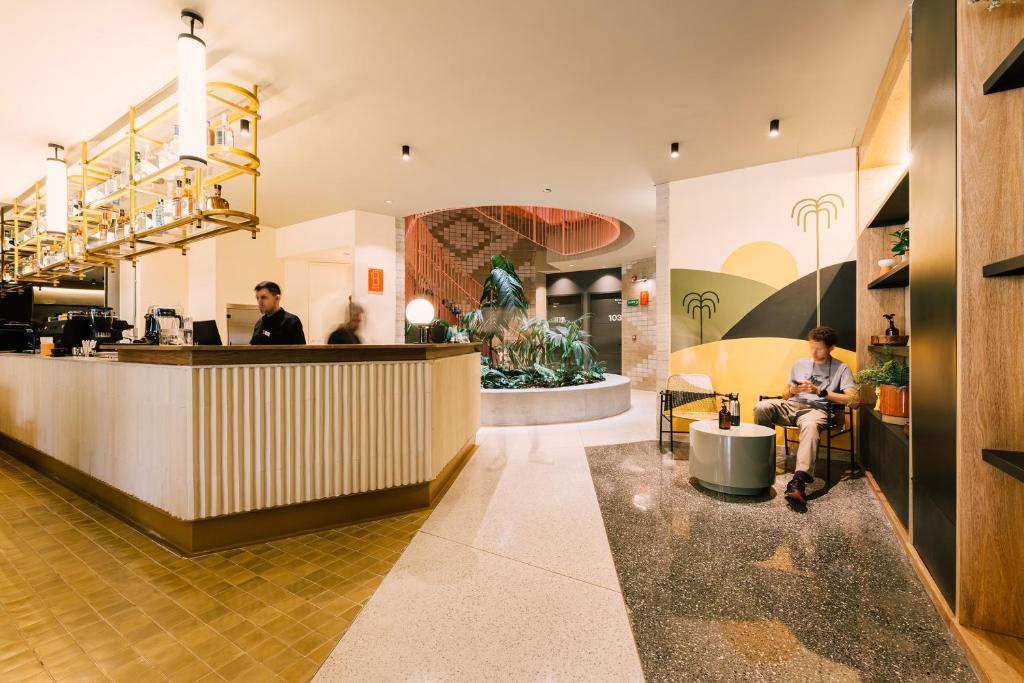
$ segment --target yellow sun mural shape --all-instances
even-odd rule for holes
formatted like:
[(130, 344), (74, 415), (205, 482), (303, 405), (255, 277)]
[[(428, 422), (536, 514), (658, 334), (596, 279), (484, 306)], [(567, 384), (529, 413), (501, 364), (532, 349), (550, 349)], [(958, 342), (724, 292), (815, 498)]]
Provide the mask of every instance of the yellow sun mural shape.
[(778, 243), (770, 241), (759, 241), (742, 245), (730, 254), (720, 268), (720, 272), (742, 277), (769, 285), (777, 290), (795, 281), (799, 273), (796, 259), (785, 247)]

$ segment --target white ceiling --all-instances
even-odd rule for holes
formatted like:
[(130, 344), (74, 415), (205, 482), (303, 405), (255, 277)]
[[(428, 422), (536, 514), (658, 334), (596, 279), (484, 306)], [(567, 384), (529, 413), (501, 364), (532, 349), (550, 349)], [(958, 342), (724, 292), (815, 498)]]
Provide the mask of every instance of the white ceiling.
[[(18, 93), (0, 107), (0, 199), (9, 199), (41, 176), (47, 141), (72, 144), (91, 136), (174, 77), (179, 9), (193, 6), (207, 17), (200, 34), (208, 44), (211, 77), (259, 84), (262, 92), (260, 216), (267, 225), (279, 226), (354, 208), (397, 216), (434, 208), (487, 204), (537, 204), (596, 211), (621, 218), (637, 230), (637, 238), (616, 255), (573, 261), (580, 268), (653, 253), (654, 184), (855, 145), (907, 5), (905, 0), (214, 0), (194, 3), (165, 0), (0, 0), (6, 27), (0, 48), (6, 94)], [(782, 136), (767, 138), (768, 120), (782, 119)], [(666, 153), (672, 140), (681, 141), (681, 157), (673, 162)], [(399, 160), (403, 142), (413, 146), (413, 161)]]

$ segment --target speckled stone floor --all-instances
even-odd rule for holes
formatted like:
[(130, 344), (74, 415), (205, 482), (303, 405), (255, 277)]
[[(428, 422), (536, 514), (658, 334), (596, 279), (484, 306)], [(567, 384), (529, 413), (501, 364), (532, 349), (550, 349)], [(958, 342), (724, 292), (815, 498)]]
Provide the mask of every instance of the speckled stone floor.
[(675, 457), (660, 455), (656, 441), (587, 448), (587, 457), (644, 672), (648, 681), (824, 680), (835, 681), (971, 681), (973, 673), (918, 581), (877, 501), (863, 478), (843, 479), (826, 492), (820, 479), (811, 487), (813, 499), (806, 514), (791, 512), (781, 495), (789, 476), (779, 476), (769, 494), (747, 499), (704, 490), (689, 477), (685, 443)]

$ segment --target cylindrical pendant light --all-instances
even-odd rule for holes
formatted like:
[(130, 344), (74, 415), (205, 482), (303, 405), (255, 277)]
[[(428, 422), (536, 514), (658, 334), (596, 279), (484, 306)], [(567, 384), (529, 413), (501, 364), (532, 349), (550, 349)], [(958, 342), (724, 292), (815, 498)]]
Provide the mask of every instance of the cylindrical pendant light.
[(780, 133), (780, 123), (779, 119), (772, 119), (770, 122), (769, 133), (769, 137), (778, 137)]
[(199, 14), (191, 10), (182, 10), (181, 15), (182, 21), (189, 25), (189, 32), (179, 34), (177, 44), (177, 60), (178, 66), (177, 95), (179, 136), (178, 140), (180, 160), (190, 167), (207, 164), (207, 144), (208, 140), (206, 84), (206, 44), (194, 33), (195, 27), (203, 27), (203, 19)]
[(59, 157), (64, 148), (60, 144), (50, 143), (49, 147), (53, 154), (46, 159), (46, 222), (45, 229), (47, 233), (66, 235), (68, 227), (68, 187), (66, 162)]
[(410, 160), (411, 156), (411, 150), (409, 145), (402, 145), (402, 160), (406, 161)]
[(672, 142), (670, 148), (670, 157), (674, 159), (679, 157), (679, 142)]

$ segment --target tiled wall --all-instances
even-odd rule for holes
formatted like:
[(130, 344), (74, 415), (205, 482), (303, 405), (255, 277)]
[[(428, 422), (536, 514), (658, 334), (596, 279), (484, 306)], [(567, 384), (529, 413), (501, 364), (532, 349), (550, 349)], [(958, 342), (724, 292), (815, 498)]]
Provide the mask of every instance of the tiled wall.
[[(657, 327), (658, 314), (655, 269), (655, 258), (651, 257), (622, 265), (622, 373), (631, 380), (633, 389), (655, 390), (658, 386)], [(628, 300), (640, 298), (642, 291), (648, 291), (650, 298), (647, 306), (628, 307)]]
[(658, 299), (656, 320), (657, 319), (656, 349), (657, 367), (656, 388), (666, 386), (669, 370), (671, 335), (670, 281), (671, 273), (669, 224), (670, 198), (669, 185), (665, 183), (656, 186), (656, 269), (662, 276), (664, 295)]
[(537, 280), (534, 258), (539, 247), (511, 230), (492, 221), (472, 209), (456, 209), (426, 216), (424, 220), (433, 236), (444, 246), (455, 261), (471, 277), (481, 284), (490, 274), (490, 257), (502, 253), (512, 260), (521, 279), (530, 305), (528, 313), (531, 318), (535, 315), (535, 291)]
[(395, 292), (396, 296), (395, 343), (403, 343), (405, 339), (405, 310), (406, 306), (405, 295), (405, 220), (398, 216), (395, 220), (396, 237), (395, 242), (396, 265), (395, 270)]

